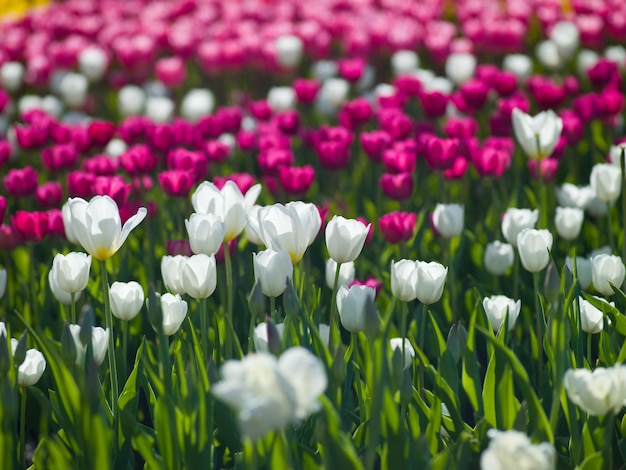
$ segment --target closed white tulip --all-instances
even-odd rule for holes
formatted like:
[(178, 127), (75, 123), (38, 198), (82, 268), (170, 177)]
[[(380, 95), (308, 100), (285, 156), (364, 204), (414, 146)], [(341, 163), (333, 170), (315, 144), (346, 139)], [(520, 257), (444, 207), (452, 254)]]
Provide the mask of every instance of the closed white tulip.
[(486, 433), (490, 440), (489, 445), (481, 455), (480, 464), (481, 470), (509, 469), (522, 470), (556, 470), (557, 455), (553, 445), (547, 442), (533, 444), (525, 433), (514, 430), (502, 431), (491, 429)]
[(114, 138), (110, 140), (105, 149), (105, 154), (112, 158), (117, 158), (127, 151), (128, 145), (122, 139)]
[(5, 62), (0, 68), (0, 83), (5, 90), (11, 93), (18, 91), (23, 82), (25, 71), (24, 65), (19, 62)]
[(162, 322), (163, 331), (165, 335), (170, 336), (177, 332), (187, 316), (188, 306), (187, 302), (181, 298), (179, 294), (174, 295), (169, 293), (167, 293), (160, 296), (161, 306), (163, 319)]
[(357, 220), (351, 219), (346, 219), (341, 216), (334, 216), (331, 221), (327, 224), (325, 232), (326, 244), (330, 257), (338, 263), (344, 263), (354, 261), (360, 254), (364, 245), (371, 224), (366, 225)]
[(206, 181), (201, 183), (192, 195), (192, 204), (196, 213), (205, 214), (213, 214), (224, 223), (224, 241), (229, 242), (238, 236), (243, 230), (247, 223), (247, 216), (249, 209), (253, 206), (261, 191), (261, 186), (257, 184), (250, 188), (244, 196), (234, 182), (228, 180), (221, 190), (216, 187), (213, 183)]
[(278, 87), (273, 87), (268, 91), (267, 102), (272, 111), (277, 113), (293, 109), (296, 105), (297, 101), (297, 97), (294, 90), (290, 87), (286, 86), (276, 86)]
[(519, 316), (521, 305), (521, 301), (512, 299), (502, 295), (495, 295), (497, 296), (485, 297), (483, 300), (483, 306), (484, 308), (490, 323), (495, 333), (499, 333), (505, 318), (508, 312), (507, 330), (512, 330)]
[(585, 369), (571, 369), (566, 372), (564, 378), (564, 386), (570, 401), (587, 413), (594, 416), (601, 416), (610, 413), (617, 413), (623, 408), (626, 397), (626, 366), (617, 365), (611, 368), (597, 367), (592, 371)]
[(502, 228), (502, 232), (507, 242), (511, 244), (512, 246), (517, 247), (517, 238), (520, 232), (527, 228), (534, 228), (539, 215), (537, 210), (510, 208), (508, 208), (503, 216), (501, 224)]
[(549, 252), (552, 248), (553, 240), (552, 234), (547, 230), (525, 229), (518, 236), (517, 243), (521, 262), (523, 267), (528, 271), (534, 273), (542, 271), (548, 264), (550, 260)]
[[(355, 271), (354, 262), (340, 264), (338, 286), (351, 284), (355, 278)], [(334, 287), (334, 280), (336, 272), (337, 263), (332, 259), (328, 259), (326, 263), (325, 274), (326, 285), (332, 290)]]
[(614, 294), (611, 284), (617, 287), (621, 287), (623, 283), (626, 272), (625, 267), (620, 257), (611, 255), (602, 254), (591, 258), (592, 274), (592, 279), (595, 289), (603, 295), (608, 296)]
[(473, 77), (477, 62), (476, 57), (469, 53), (451, 53), (446, 60), (445, 68), (446, 76), (458, 86), (466, 82)]
[(350, 86), (348, 82), (341, 78), (328, 78), (323, 83), (318, 95), (318, 101), (322, 106), (331, 110), (335, 110), (341, 106), (348, 97)]
[(216, 288), (217, 280), (217, 272), (215, 256), (213, 255), (209, 256), (205, 254), (197, 254), (185, 259), (180, 266), (180, 276), (183, 289), (187, 294), (196, 299), (200, 299), (207, 298), (212, 295)]
[[(35, 385), (39, 381), (45, 370), (47, 363), (42, 353), (35, 349), (30, 349), (26, 351), (26, 355), (24, 360), (18, 368), (18, 376), (17, 380), (19, 385), (26, 387)], [(18, 341), (12, 338), (11, 342), (13, 355), (17, 347)]]
[(313, 78), (321, 82), (323, 82), (337, 75), (338, 71), (338, 67), (337, 63), (331, 60), (321, 60), (314, 63), (311, 71)]
[(513, 73), (521, 83), (525, 83), (532, 73), (533, 67), (533, 62), (527, 55), (519, 54), (511, 54), (504, 57), (502, 66), (503, 70)]
[(551, 71), (559, 69), (563, 66), (563, 60), (559, 54), (559, 50), (555, 42), (551, 40), (545, 40), (538, 43), (535, 49), (535, 55), (542, 66)]
[(182, 267), (188, 257), (180, 255), (172, 256), (167, 255), (162, 257), (161, 262), (161, 271), (163, 282), (167, 290), (168, 290), (175, 294), (184, 294), (185, 290), (183, 286), (181, 274), (182, 272)]
[[(267, 324), (266, 322), (260, 322), (254, 329), (253, 336), (253, 340), (256, 352), (269, 352), (269, 344)], [(279, 338), (281, 341), (284, 333), (284, 323), (278, 323), (274, 325), (278, 332)]]
[[(57, 271), (55, 268), (54, 263), (48, 274), (48, 278), (50, 289), (57, 301), (65, 305), (70, 305), (72, 302), (72, 297), (70, 293), (64, 290), (59, 286), (57, 278)], [(80, 297), (82, 292), (80, 291), (73, 296), (76, 302)]]
[(66, 105), (72, 108), (79, 108), (83, 106), (87, 98), (89, 83), (87, 79), (84, 75), (76, 73), (67, 73), (61, 80), (59, 84), (59, 92)]
[(550, 35), (550, 39), (556, 46), (559, 56), (566, 61), (573, 57), (579, 46), (580, 40), (580, 33), (576, 24), (570, 21), (558, 21), (552, 28)]
[(278, 251), (287, 251), (294, 265), (301, 259), (308, 247), (313, 242), (319, 231), (321, 224), (321, 219), (317, 208), (314, 204), (295, 201), (285, 205), (279, 204), (263, 207), (258, 212), (258, 219), (259, 235), (266, 247)]
[(392, 351), (396, 349), (400, 350), (401, 353), (404, 350), (404, 368), (410, 367), (415, 356), (415, 351), (409, 339), (405, 338), (395, 337), (390, 339), (390, 344)]
[(579, 236), (584, 219), (584, 211), (578, 208), (564, 207), (556, 207), (555, 222), (556, 230), (560, 237), (566, 240), (575, 240)]
[(611, 45), (606, 48), (604, 52), (604, 57), (609, 60), (617, 64), (621, 72), (626, 68), (626, 48), (620, 45)]
[(417, 267), (415, 261), (403, 259), (398, 262), (392, 261), (390, 273), (391, 283), (391, 289), (394, 296), (403, 301), (408, 302), (416, 299)]
[(185, 220), (185, 224), (189, 239), (191, 249), (194, 254), (201, 254), (212, 255), (217, 252), (224, 239), (224, 224), (221, 219), (213, 214), (207, 214), (193, 213), (190, 218)]
[(88, 283), (92, 257), (83, 253), (73, 252), (66, 255), (57, 254), (53, 261), (53, 269), (56, 269), (56, 279), (58, 284), (61, 289), (71, 294), (75, 294), (85, 289)]
[(145, 115), (154, 123), (166, 123), (170, 122), (174, 115), (175, 105), (171, 99), (165, 96), (148, 96), (145, 103)]
[(118, 206), (113, 199), (108, 196), (96, 196), (88, 202), (80, 198), (70, 198), (69, 203), (71, 214), (71, 229), (83, 248), (94, 258), (98, 260), (106, 260), (113, 256), (123, 244), (131, 231), (140, 224), (147, 214), (146, 208), (140, 208), (134, 216), (130, 217), (122, 227)]
[(102, 48), (95, 46), (90, 46), (82, 50), (78, 57), (78, 65), (80, 72), (92, 82), (96, 82), (102, 79), (107, 70), (109, 64), (109, 60), (107, 54)]
[(562, 119), (551, 110), (545, 111), (540, 113), (535, 116), (531, 116), (516, 108), (512, 112), (512, 120), (514, 133), (518, 142), (528, 157), (535, 160), (541, 160), (550, 156), (559, 140), (563, 126)]
[(146, 102), (146, 94), (142, 88), (135, 85), (126, 85), (121, 88), (118, 94), (118, 108), (120, 115), (125, 116), (138, 115), (142, 113)]
[(345, 329), (353, 333), (366, 330), (365, 317), (365, 311), (367, 302), (374, 302), (376, 293), (375, 289), (370, 287), (355, 285), (349, 288), (345, 285), (339, 287), (336, 300), (338, 310), (341, 322)]
[(298, 36), (292, 35), (282, 35), (275, 39), (276, 58), (279, 65), (285, 68), (292, 68), (297, 67), (301, 59), (303, 51), (303, 42)]
[(109, 293), (111, 311), (113, 315), (121, 320), (129, 321), (136, 317), (142, 307), (144, 300), (144, 293), (143, 289), (139, 283), (135, 281), (131, 281), (126, 283), (122, 282), (115, 282), (110, 286)]
[(419, 67), (419, 58), (415, 52), (411, 50), (401, 50), (394, 53), (391, 58), (391, 65), (395, 76), (409, 74), (414, 71)]
[(622, 178), (621, 173), (621, 169), (615, 165), (604, 163), (600, 163), (593, 166), (590, 176), (590, 184), (596, 194), (597, 198), (606, 203), (614, 203), (618, 198), (621, 192)]
[(622, 143), (620, 144), (611, 146), (609, 153), (609, 157), (608, 159), (610, 163), (616, 166), (621, 169), (621, 163), (623, 153), (626, 160), (626, 143)]
[(276, 297), (282, 294), (285, 290), (288, 282), (290, 282), (293, 275), (293, 265), (290, 257), (288, 253), (284, 251), (276, 251), (268, 249), (253, 255), (253, 264), (255, 279), (260, 280), (262, 289), (264, 294), (269, 297)]
[[(592, 270), (591, 263), (590, 259), (576, 256), (576, 272), (579, 284), (582, 290), (586, 290), (590, 285), (592, 281)], [(574, 274), (574, 259), (571, 257), (566, 257), (566, 265), (572, 274)]]
[(487, 271), (493, 275), (499, 276), (505, 273), (514, 263), (514, 250), (512, 245), (498, 241), (487, 244), (484, 254), (484, 264)]
[(432, 223), (439, 235), (445, 238), (451, 238), (459, 235), (463, 232), (464, 224), (464, 206), (457, 204), (437, 204), (432, 216)]
[(577, 57), (577, 70), (579, 75), (586, 78), (588, 70), (597, 64), (600, 58), (597, 52), (589, 49), (582, 49), (579, 53)]
[(182, 100), (180, 107), (180, 113), (182, 117), (189, 121), (194, 123), (200, 120), (201, 117), (211, 114), (214, 108), (215, 100), (213, 93), (207, 89), (190, 89), (185, 95)]
[[(102, 364), (106, 355), (108, 349), (109, 337), (110, 332), (108, 328), (104, 329), (100, 327), (92, 327), (92, 339), (91, 337), (93, 355), (93, 359), (97, 365)], [(80, 339), (80, 333), (81, 329), (80, 325), (74, 324), (70, 324), (69, 326), (71, 334), (75, 344), (77, 353), (76, 360), (76, 365), (81, 365), (84, 363), (87, 346), (82, 343)]]
[(415, 288), (416, 298), (425, 305), (429, 305), (437, 302), (441, 298), (447, 276), (448, 268), (436, 262), (428, 262), (416, 261), (416, 271), (417, 278)]
[[(602, 311), (580, 296), (579, 298), (581, 329), (585, 332), (591, 334), (596, 334), (602, 331), (604, 325), (603, 318), (604, 320), (604, 315)], [(598, 299), (607, 302), (603, 298), (595, 297)], [(614, 302), (608, 305), (614, 306)]]

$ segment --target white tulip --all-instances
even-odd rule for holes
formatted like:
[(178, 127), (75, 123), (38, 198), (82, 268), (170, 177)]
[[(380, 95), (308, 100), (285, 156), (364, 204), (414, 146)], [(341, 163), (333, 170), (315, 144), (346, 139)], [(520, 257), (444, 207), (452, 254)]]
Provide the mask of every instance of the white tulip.
[(592, 274), (592, 280), (595, 289), (603, 295), (608, 296), (614, 294), (611, 284), (619, 288), (622, 286), (626, 272), (625, 267), (620, 257), (604, 254), (591, 258)]
[(448, 271), (448, 268), (436, 262), (428, 262), (416, 261), (417, 278), (415, 288), (416, 298), (424, 304), (429, 305), (437, 302), (441, 298), (443, 291)]
[(483, 298), (483, 306), (493, 330), (497, 334), (500, 330), (505, 318), (508, 312), (507, 330), (512, 330), (519, 316), (521, 308), (521, 301), (512, 299), (502, 295)]
[(604, 202), (609, 203), (615, 202), (618, 198), (621, 192), (622, 180), (621, 169), (615, 165), (603, 163), (600, 163), (593, 166), (590, 177), (590, 184), (599, 199)]
[(147, 99), (145, 104), (146, 108), (145, 114), (154, 123), (167, 123), (171, 121), (174, 113), (175, 104), (170, 98), (163, 96), (149, 96)]
[(169, 293), (167, 293), (160, 296), (161, 308), (163, 317), (162, 322), (163, 331), (166, 336), (171, 336), (177, 332), (181, 326), (187, 315), (188, 309), (188, 305), (186, 301), (182, 299), (179, 294), (174, 295)]
[(118, 94), (118, 108), (120, 115), (125, 116), (138, 115), (142, 113), (146, 102), (146, 94), (143, 89), (135, 85), (126, 85), (121, 88)]
[[(347, 262), (340, 265), (338, 282), (338, 286), (345, 285), (347, 286), (353, 282), (355, 278), (355, 271), (354, 262)], [(337, 264), (333, 259), (328, 259), (326, 263), (325, 274), (326, 285), (332, 290), (334, 287), (334, 280), (336, 272)]]
[(593, 416), (602, 416), (610, 412), (617, 413), (623, 408), (626, 397), (626, 366), (617, 365), (611, 368), (597, 367), (592, 371), (585, 369), (571, 369), (566, 372), (564, 378), (564, 386), (570, 400), (585, 412)]
[(521, 262), (523, 267), (528, 271), (534, 273), (542, 271), (548, 264), (550, 260), (550, 252), (552, 248), (553, 240), (552, 234), (548, 230), (524, 229), (518, 236), (517, 243)]
[(297, 67), (301, 59), (303, 51), (303, 43), (301, 39), (294, 35), (282, 35), (275, 39), (276, 58), (279, 65), (285, 68), (289, 68), (289, 69)]
[(128, 146), (122, 139), (114, 138), (110, 140), (105, 149), (105, 154), (112, 158), (117, 158), (127, 151)]
[(297, 101), (297, 97), (294, 90), (290, 87), (286, 86), (276, 86), (278, 87), (273, 87), (268, 91), (267, 100), (269, 107), (276, 113), (293, 109), (296, 105)]
[[(576, 272), (579, 284), (582, 290), (586, 290), (590, 285), (592, 281), (592, 274), (591, 261), (587, 258), (576, 256)], [(566, 257), (566, 261), (565, 263), (569, 270), (574, 276), (574, 259), (570, 257)]]
[[(102, 364), (106, 355), (108, 349), (109, 337), (110, 332), (108, 328), (104, 329), (100, 327), (93, 327), (91, 340), (93, 359), (97, 365)], [(84, 363), (87, 346), (80, 341), (80, 333), (81, 329), (80, 325), (70, 323), (69, 328), (76, 347), (76, 364), (81, 365)]]
[[(579, 298), (581, 329), (585, 332), (591, 334), (597, 334), (603, 330), (604, 322), (604, 315), (602, 311), (580, 296)], [(608, 303), (605, 299), (598, 297), (594, 297), (597, 299), (608, 304), (613, 307), (615, 306), (614, 302)]]
[(255, 279), (261, 282), (262, 292), (269, 297), (278, 297), (284, 292), (293, 275), (293, 266), (289, 254), (285, 251), (275, 251), (271, 249), (253, 254), (253, 264)]
[(121, 282), (115, 282), (110, 286), (109, 293), (111, 312), (115, 317), (125, 321), (129, 321), (136, 317), (142, 307), (145, 298), (143, 290), (140, 284), (134, 280), (127, 283)]
[(533, 67), (533, 63), (529, 56), (521, 54), (512, 54), (504, 57), (502, 69), (506, 71), (513, 73), (522, 84), (525, 83), (532, 73)]
[(224, 239), (224, 222), (213, 214), (209, 214), (193, 213), (190, 218), (185, 220), (185, 224), (189, 239), (191, 249), (194, 254), (200, 254), (213, 255), (218, 251)]
[(56, 271), (56, 281), (61, 289), (71, 294), (75, 294), (85, 289), (88, 283), (92, 257), (83, 253), (73, 252), (66, 255), (57, 254), (53, 261), (53, 267)]
[(517, 247), (517, 238), (520, 232), (527, 228), (534, 228), (539, 215), (537, 210), (510, 208), (506, 210), (506, 211), (502, 219), (502, 232), (505, 238), (512, 246)]
[(563, 207), (571, 207), (586, 210), (595, 197), (595, 192), (591, 186), (586, 186), (580, 187), (570, 183), (565, 183), (559, 187), (557, 187), (555, 191), (558, 204)]
[(345, 329), (353, 333), (357, 333), (366, 329), (366, 319), (365, 310), (368, 302), (374, 303), (376, 292), (374, 288), (365, 286), (355, 285), (349, 288), (344, 285), (339, 287), (337, 294), (336, 302), (341, 322)]
[(527, 470), (555, 470), (557, 459), (556, 452), (552, 444), (545, 442), (537, 445), (532, 443), (526, 434), (515, 430), (502, 431), (491, 429), (486, 433), (490, 440), (489, 445), (482, 454), (480, 460), (480, 470), (499, 470), (504, 469)]
[(580, 77), (586, 77), (589, 69), (596, 65), (599, 60), (599, 55), (595, 51), (588, 49), (582, 49), (579, 53), (577, 59), (577, 70)]
[(556, 46), (560, 57), (566, 61), (572, 58), (579, 46), (580, 40), (580, 33), (576, 24), (569, 21), (558, 21), (553, 27), (550, 33), (550, 39)]
[(473, 77), (477, 62), (476, 57), (469, 53), (451, 53), (446, 60), (445, 68), (446, 76), (454, 82), (458, 86), (466, 82)]
[(538, 43), (535, 49), (535, 55), (542, 66), (551, 71), (559, 70), (563, 65), (563, 60), (559, 54), (559, 49), (556, 43), (551, 40), (545, 40)]
[[(50, 288), (53, 294), (57, 301), (65, 305), (70, 305), (72, 302), (72, 297), (70, 293), (61, 289), (58, 283), (57, 276), (57, 271), (54, 266), (50, 270), (48, 274), (48, 279)], [(74, 296), (76, 302), (80, 297), (82, 292), (77, 292)]]
[(391, 289), (394, 296), (405, 302), (409, 302), (416, 299), (417, 267), (415, 261), (403, 259), (398, 262), (391, 261)]
[(3, 298), (6, 291), (7, 281), (7, 273), (6, 269), (0, 268), (0, 299)]
[(514, 263), (514, 249), (512, 245), (498, 241), (489, 243), (486, 248), (484, 254), (484, 264), (487, 271), (493, 275), (499, 276), (505, 273)]
[(205, 254), (197, 254), (184, 259), (180, 266), (180, 275), (182, 286), (185, 292), (195, 299), (202, 299), (207, 298), (213, 294), (216, 288), (217, 282), (217, 270), (215, 256), (213, 255), (209, 256)]
[(331, 78), (336, 76), (338, 72), (338, 66), (336, 62), (329, 60), (321, 60), (313, 64), (312, 69), (312, 74), (315, 79), (321, 82), (323, 82)]
[(409, 74), (414, 71), (419, 67), (419, 58), (415, 52), (411, 50), (401, 50), (394, 53), (391, 58), (391, 64), (393, 72), (395, 76), (401, 76), (399, 75)]
[(626, 48), (620, 45), (613, 45), (607, 47), (604, 52), (604, 57), (613, 62), (617, 64), (620, 71), (624, 71), (626, 67)]
[(324, 103), (332, 109), (336, 109), (340, 107), (348, 97), (350, 86), (346, 80), (339, 78), (329, 78), (323, 82), (322, 86), (318, 94), (318, 100)]
[[(26, 351), (26, 355), (24, 360), (18, 368), (18, 376), (17, 380), (19, 385), (26, 387), (35, 385), (38, 382), (46, 368), (47, 363), (42, 353), (35, 349), (30, 349)], [(18, 342), (18, 341), (12, 338), (11, 342), (14, 355)]]
[(626, 160), (626, 143), (622, 143), (618, 145), (612, 145), (609, 151), (608, 159), (610, 163), (621, 169), (621, 160), (624, 159)]
[(161, 272), (165, 288), (175, 294), (179, 294), (181, 295), (185, 293), (181, 276), (182, 271), (182, 267), (185, 263), (188, 257), (180, 255), (172, 256), (167, 255), (162, 257), (161, 262)]
[(432, 216), (432, 223), (439, 235), (445, 238), (452, 238), (461, 234), (462, 234), (464, 226), (464, 206), (457, 204), (437, 204)]
[(211, 114), (215, 105), (215, 99), (213, 93), (207, 89), (190, 89), (183, 98), (180, 107), (180, 115), (187, 120), (195, 123), (202, 117)]
[(562, 239), (569, 240), (575, 240), (579, 236), (584, 219), (584, 211), (578, 208), (564, 207), (556, 207), (555, 224), (557, 232)]
[(101, 48), (97, 46), (89, 46), (80, 53), (78, 57), (78, 64), (80, 72), (84, 75), (92, 82), (96, 82), (102, 79), (107, 70), (109, 63), (108, 57), (105, 51)]
[(562, 130), (563, 124), (562, 119), (551, 110), (545, 111), (533, 116), (528, 115), (516, 107), (512, 114), (512, 118), (513, 128), (516, 139), (528, 157), (537, 160), (541, 160), (551, 155), (559, 140)]
[(19, 62), (6, 62), (0, 66), (0, 83), (1, 87), (10, 93), (18, 91), (23, 82), (25, 71), (24, 65)]
[(397, 349), (404, 353), (404, 368), (410, 367), (412, 363), (415, 356), (415, 351), (409, 339), (405, 338), (396, 337), (390, 339), (390, 344), (392, 351)]
[[(254, 329), (253, 336), (253, 340), (256, 352), (269, 352), (269, 344), (267, 322), (260, 322)], [(279, 337), (278, 339), (282, 341), (284, 333), (284, 323), (278, 323), (274, 325), (278, 333)]]
[(59, 84), (59, 92), (64, 102), (70, 107), (75, 108), (79, 108), (83, 106), (87, 98), (89, 83), (87, 79), (84, 75), (76, 73), (67, 73), (62, 79)]
[(344, 263), (353, 261), (360, 255), (370, 228), (371, 224), (366, 225), (359, 221), (354, 219), (346, 219), (341, 216), (334, 216), (326, 227), (325, 234), (326, 244), (330, 257), (338, 263)]

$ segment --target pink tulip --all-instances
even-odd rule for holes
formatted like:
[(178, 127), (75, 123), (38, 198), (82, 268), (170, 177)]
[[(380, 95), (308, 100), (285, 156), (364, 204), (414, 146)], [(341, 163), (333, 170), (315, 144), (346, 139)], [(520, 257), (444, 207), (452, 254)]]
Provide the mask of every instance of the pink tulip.
[(381, 232), (386, 240), (391, 243), (399, 243), (409, 241), (413, 236), (417, 216), (415, 213), (397, 212), (394, 212), (383, 215), (379, 220), (379, 227)]
[(414, 181), (411, 173), (403, 172), (405, 173), (391, 174), (388, 173), (383, 175), (379, 178), (379, 183), (385, 195), (391, 199), (399, 201), (407, 200), (412, 197), (414, 186)]

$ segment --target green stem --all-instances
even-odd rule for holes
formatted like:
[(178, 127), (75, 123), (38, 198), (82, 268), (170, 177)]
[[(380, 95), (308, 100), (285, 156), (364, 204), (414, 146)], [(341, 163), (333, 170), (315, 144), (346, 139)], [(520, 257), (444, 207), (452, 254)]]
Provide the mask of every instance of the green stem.
[(535, 272), (533, 275), (533, 283), (534, 287), (536, 327), (537, 351), (537, 390), (539, 394), (541, 394), (543, 370), (543, 348), (542, 321), (541, 317), (542, 315), (540, 307), (539, 290), (539, 273)]
[[(620, 155), (620, 164), (622, 176), (622, 228), (626, 227), (626, 164), (625, 160), (626, 146), (622, 145)], [(626, 233), (622, 232), (622, 261), (626, 264)]]
[[(227, 309), (226, 314), (228, 318), (232, 319), (233, 305), (233, 286), (232, 263), (229, 248), (229, 244), (225, 240), (224, 245), (224, 255), (226, 274), (227, 296)], [(225, 346), (225, 354), (226, 358), (232, 358), (233, 354), (233, 339), (230, 334), (226, 331)]]
[(71, 293), (70, 315), (71, 324), (76, 324), (76, 304), (75, 293)]
[(536, 166), (538, 186), (538, 190), (540, 202), (540, 228), (547, 228), (548, 224), (547, 209), (547, 196), (545, 192), (542, 170), (541, 164), (543, 157), (541, 154), (541, 150), (539, 134), (535, 134), (538, 154), (540, 158), (536, 160), (537, 166)]
[(609, 244), (613, 253), (615, 250), (615, 243), (613, 229), (612, 216), (611, 214), (612, 204), (608, 204), (607, 217), (607, 233), (608, 231)]
[(405, 340), (407, 336), (407, 326), (408, 306), (406, 302), (402, 302), (401, 317), (401, 330), (400, 334), (402, 338), (402, 359), (404, 362), (405, 354)]
[(586, 347), (587, 349), (587, 359), (589, 366), (589, 367), (593, 368), (592, 357), (592, 341), (593, 335), (590, 333), (586, 333), (587, 335)]
[(115, 338), (113, 326), (113, 319), (110, 306), (108, 276), (105, 259), (100, 261), (101, 275), (101, 280), (104, 299), (105, 315), (105, 326), (109, 331), (109, 342), (107, 354), (108, 354), (109, 369), (111, 385), (111, 399), (110, 403), (112, 412), (114, 417), (117, 415), (117, 403), (119, 395), (118, 387), (117, 368), (115, 354)]
[(604, 439), (605, 443), (603, 451), (603, 455), (605, 464), (605, 468), (615, 468), (613, 465), (613, 459), (612, 444), (614, 431), (612, 430), (615, 417), (614, 412), (610, 412), (605, 416), (604, 423)]
[(246, 470), (256, 470), (257, 467), (256, 462), (256, 447), (254, 443), (250, 439), (246, 438), (243, 443), (244, 447), (243, 453), (244, 461), (244, 466)]
[[(421, 315), (420, 320), (419, 343), (419, 347), (421, 351), (425, 354), (424, 349), (425, 336), (426, 324), (426, 320), (428, 309), (425, 304), (420, 302), (418, 306), (418, 316)], [(425, 386), (424, 381), (424, 364), (420, 360), (419, 369), (420, 397), (423, 399)]]
[(207, 314), (208, 316), (207, 307), (207, 299), (205, 298), (199, 300), (200, 304), (200, 315), (201, 341), (203, 354), (205, 362), (205, 365), (208, 364), (209, 358), (208, 337)]
[(27, 466), (25, 451), (25, 433), (26, 411), (26, 389), (20, 386), (19, 389), (21, 401), (20, 406), (20, 461), (25, 469)]
[(334, 332), (335, 328), (334, 325), (336, 321), (337, 309), (337, 301), (336, 303), (341, 263), (337, 263), (336, 268), (333, 286), (333, 292), (332, 296), (329, 323), (329, 349), (332, 353), (334, 350), (335, 336)]
[(519, 299), (519, 288), (520, 266), (520, 262), (519, 253), (517, 249), (514, 252), (513, 278), (513, 299)]
[(39, 281), (36, 270), (36, 259), (34, 253), (34, 247), (33, 243), (27, 243), (29, 255), (30, 279), (31, 308), (30, 310), (32, 317), (30, 318), (30, 322), (35, 321), (39, 321), (38, 316), (38, 311), (37, 288), (39, 285)]
[(122, 321), (122, 376), (125, 384), (128, 377), (127, 373), (128, 355), (128, 344), (129, 328), (128, 321)]
[(277, 317), (275, 309), (275, 297), (271, 296), (270, 299), (270, 316), (273, 322), (276, 323), (277, 321)]

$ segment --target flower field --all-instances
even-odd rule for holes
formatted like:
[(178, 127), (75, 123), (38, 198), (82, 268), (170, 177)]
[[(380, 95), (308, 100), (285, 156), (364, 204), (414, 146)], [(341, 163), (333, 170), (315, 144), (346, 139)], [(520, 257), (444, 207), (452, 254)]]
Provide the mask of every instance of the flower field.
[(21, 17), (0, 17), (0, 469), (447, 469), (516, 470), (626, 468), (626, 267), (626, 131), (624, 117), (626, 5), (616, 0), (448, 1), (294, 0), (101, 0), (70, 0), (33, 8)]

